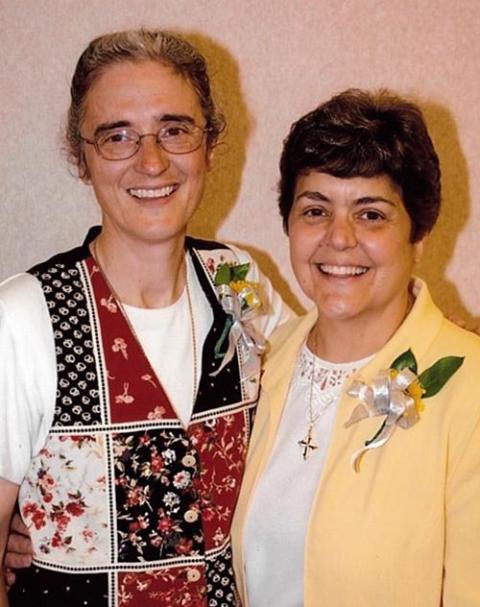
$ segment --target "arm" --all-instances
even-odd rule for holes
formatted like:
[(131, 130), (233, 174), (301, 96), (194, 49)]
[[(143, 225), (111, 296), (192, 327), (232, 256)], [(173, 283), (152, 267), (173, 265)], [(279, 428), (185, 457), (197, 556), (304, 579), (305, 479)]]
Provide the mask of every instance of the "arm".
[[(39, 283), (30, 275), (18, 275), (0, 284), (0, 479), (9, 479), (10, 484), (20, 485), (30, 464), (31, 457), (41, 449), (45, 441), (53, 416), (55, 397), (56, 378), (53, 336), (45, 301)], [(26, 530), (18, 514), (13, 518), (6, 548), (5, 567), (24, 567), (29, 565), (31, 560), (31, 547), (29, 539), (23, 537)], [(14, 578), (12, 572), (3, 570), (4, 581), (11, 585)], [(0, 493), (0, 500), (3, 506), (3, 493)]]
[(13, 569), (29, 567), (32, 563), (33, 549), (28, 529), (23, 522), (19, 514), (16, 512), (11, 520), (4, 561), (3, 573), (5, 585), (8, 593), (9, 588), (15, 583), (15, 573)]
[(31, 276), (24, 274), (10, 278), (0, 285), (0, 476), (20, 485), (30, 464), (31, 458), (43, 447), (53, 419), (55, 403), (56, 379), (56, 365), (54, 339), (48, 311), (40, 284)]
[[(5, 555), (4, 564), (6, 568), (15, 569), (29, 567), (32, 561), (32, 546), (28, 529), (18, 513), (15, 513), (11, 521)], [(6, 575), (7, 586), (11, 586), (14, 579), (13, 572)]]
[[(0, 494), (2, 498), (0, 501), (0, 557), (2, 564), (3, 562), (8, 532), (10, 521), (18, 494), (19, 486), (7, 480), (0, 478)], [(0, 572), (0, 607), (8, 607), (8, 601), (6, 593), (2, 566), (2, 572)]]

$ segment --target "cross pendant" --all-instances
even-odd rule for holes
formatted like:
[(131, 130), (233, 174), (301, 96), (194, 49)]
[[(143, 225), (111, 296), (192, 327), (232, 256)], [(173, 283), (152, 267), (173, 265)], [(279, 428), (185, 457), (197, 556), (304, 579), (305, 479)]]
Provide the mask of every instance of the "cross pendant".
[(303, 448), (302, 455), (304, 460), (307, 460), (308, 458), (314, 450), (318, 449), (318, 447), (313, 440), (312, 434), (313, 426), (309, 425), (308, 431), (306, 437), (302, 440), (297, 442)]

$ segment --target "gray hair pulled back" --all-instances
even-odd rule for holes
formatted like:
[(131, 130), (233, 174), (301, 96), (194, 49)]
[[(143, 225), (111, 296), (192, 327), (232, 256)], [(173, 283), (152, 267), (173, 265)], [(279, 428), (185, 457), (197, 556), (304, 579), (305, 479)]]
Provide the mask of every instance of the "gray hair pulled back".
[(127, 61), (137, 62), (149, 60), (156, 61), (171, 68), (190, 82), (197, 94), (206, 123), (207, 133), (207, 144), (212, 147), (225, 127), (225, 119), (216, 106), (212, 96), (209, 76), (205, 59), (197, 49), (179, 35), (160, 30), (138, 29), (107, 34), (92, 40), (79, 58), (71, 83), (71, 101), (68, 113), (66, 132), (66, 146), (70, 162), (77, 167), (82, 177), (88, 177), (87, 170), (83, 157), (80, 129), (84, 114), (87, 94), (97, 79), (112, 65)]

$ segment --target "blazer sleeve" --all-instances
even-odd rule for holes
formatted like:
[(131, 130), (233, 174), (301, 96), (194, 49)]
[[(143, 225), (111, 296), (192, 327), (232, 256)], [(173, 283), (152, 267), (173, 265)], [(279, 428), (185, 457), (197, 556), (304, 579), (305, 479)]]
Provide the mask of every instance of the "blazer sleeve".
[(447, 470), (446, 501), (446, 529), (443, 607), (480, 607), (480, 402), (476, 406), (476, 416), (468, 415), (465, 410), (465, 417), (461, 421), (465, 431), (457, 433), (456, 440), (452, 440), (449, 449), (452, 455), (449, 459), (449, 470)]

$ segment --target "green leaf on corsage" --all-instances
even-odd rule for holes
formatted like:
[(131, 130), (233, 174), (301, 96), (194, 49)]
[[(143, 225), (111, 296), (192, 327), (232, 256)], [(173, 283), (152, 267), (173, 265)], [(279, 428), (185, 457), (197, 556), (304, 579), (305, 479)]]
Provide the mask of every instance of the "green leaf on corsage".
[(456, 371), (460, 368), (464, 361), (464, 357), (454, 356), (448, 356), (438, 360), (436, 363), (421, 373), (418, 378), (419, 381), (424, 390), (423, 398), (428, 398), (433, 396), (438, 393)]
[(250, 263), (248, 262), (243, 264), (232, 264), (224, 263), (219, 265), (214, 276), (214, 282), (215, 286), (224, 285), (230, 285), (230, 283), (244, 280), (248, 274)]
[(235, 282), (245, 280), (249, 270), (250, 265), (247, 261), (247, 263), (231, 266), (231, 280)]
[(214, 278), (214, 282), (216, 286), (224, 284), (228, 285), (231, 281), (231, 272), (229, 264), (225, 263), (219, 265), (216, 271)]
[(390, 368), (400, 371), (406, 368), (410, 369), (413, 373), (417, 374), (417, 362), (415, 357), (411, 349), (404, 352), (395, 359)]

